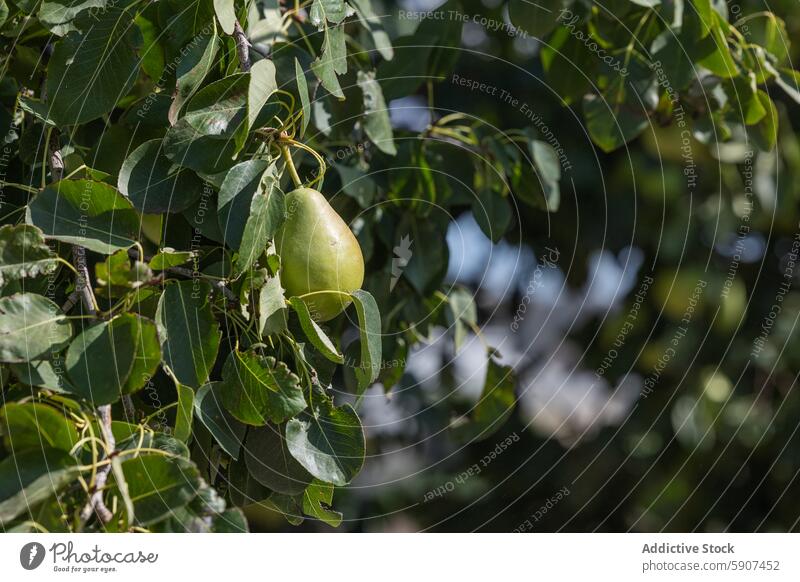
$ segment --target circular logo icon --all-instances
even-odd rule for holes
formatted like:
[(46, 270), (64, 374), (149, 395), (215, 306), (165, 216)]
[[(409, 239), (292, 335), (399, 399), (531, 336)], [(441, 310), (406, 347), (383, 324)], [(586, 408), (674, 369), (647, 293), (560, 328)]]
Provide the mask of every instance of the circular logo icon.
[(33, 570), (40, 566), (44, 559), (46, 554), (44, 546), (37, 542), (30, 542), (23, 546), (20, 552), (20, 562), (23, 568), (27, 570)]

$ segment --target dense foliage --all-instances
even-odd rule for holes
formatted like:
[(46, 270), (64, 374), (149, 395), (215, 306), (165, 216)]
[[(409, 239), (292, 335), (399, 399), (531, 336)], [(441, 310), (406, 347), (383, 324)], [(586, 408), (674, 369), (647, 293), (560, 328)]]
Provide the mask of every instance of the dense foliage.
[[(480, 334), (472, 292), (445, 282), (449, 257), (444, 235), (455, 216), (471, 211), (487, 238), (538, 242), (531, 228), (561, 206), (564, 151), (529, 117), (515, 125), (442, 104), (437, 86), (447, 83), (484, 95), (495, 86), (459, 70), (463, 30), (479, 12), (452, 0), (428, 14), (395, 12), (366, 0), (316, 0), (305, 2), (210, 0), (0, 0), (1, 43), (0, 121), (4, 135), (0, 208), (0, 353), (3, 407), (0, 411), (0, 523), (6, 531), (243, 531), (255, 509), (279, 512), (296, 525), (306, 516), (337, 527), (343, 516), (334, 510), (334, 488), (349, 484), (365, 464), (366, 439), (357, 410), (364, 391), (378, 381), (388, 393), (401, 380), (409, 350), (445, 326), (457, 352), (468, 333)], [(536, 59), (559, 106), (578, 112), (591, 140), (603, 152), (623, 151), (631, 141), (658, 126), (675, 131), (663, 155), (679, 164), (684, 183), (671, 185), (691, 198), (698, 188), (699, 143), (716, 152), (740, 144), (770, 156), (782, 130), (771, 87), (800, 102), (785, 23), (769, 11), (732, 19), (724, 3), (709, 0), (509, 1), (477, 20), (487, 31), (510, 38), (531, 36), (545, 40)], [(366, 280), (343, 315), (322, 323), (300, 297), (287, 297), (281, 284), (282, 262), (273, 240), (293, 210), (284, 198), (299, 183), (322, 191), (356, 234), (366, 261)], [(471, 444), (493, 435), (514, 412), (515, 374), (487, 342), (488, 370), (482, 395), (474, 407), (448, 401), (439, 438)], [(414, 94), (426, 101), (411, 108), (416, 123), (393, 123), (386, 103)], [(745, 294), (738, 277), (730, 282), (723, 306)], [(520, 111), (517, 97), (494, 93), (497, 104)], [(679, 325), (685, 309), (682, 303), (662, 310)], [(687, 296), (699, 277), (684, 274)], [(726, 289), (724, 275), (711, 284)]]

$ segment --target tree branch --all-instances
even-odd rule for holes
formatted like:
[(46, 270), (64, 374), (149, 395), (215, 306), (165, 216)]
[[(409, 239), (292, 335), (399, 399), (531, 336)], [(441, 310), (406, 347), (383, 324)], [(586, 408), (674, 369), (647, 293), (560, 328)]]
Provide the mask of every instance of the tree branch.
[[(84, 522), (88, 520), (94, 511), (103, 523), (109, 523), (113, 517), (113, 514), (104, 503), (103, 496), (103, 490), (106, 484), (108, 476), (111, 470), (111, 463), (107, 463), (98, 469), (95, 480), (94, 487), (89, 500), (81, 512), (80, 517)], [(108, 450), (107, 459), (113, 455), (116, 445), (111, 426), (112, 419), (110, 405), (103, 405), (96, 408), (100, 419), (100, 427)]]
[[(227, 287), (223, 281), (202, 277), (205, 280), (209, 282), (215, 290), (219, 292), (230, 302), (238, 303), (239, 300), (235, 293)], [(195, 278), (198, 274), (189, 268), (177, 267), (167, 267), (166, 272), (189, 278)], [(153, 258), (146, 256), (140, 257), (136, 249), (129, 249), (128, 254), (132, 259), (142, 261), (149, 261)]]
[(241, 68), (244, 72), (249, 72), (251, 68), (251, 62), (249, 54), (250, 43), (241, 25), (238, 20), (235, 20), (233, 35), (236, 44), (238, 57)]
[[(80, 295), (87, 312), (91, 315), (97, 315), (97, 304), (92, 289), (86, 261), (86, 248), (74, 244), (72, 253), (74, 262), (78, 275), (76, 282), (76, 293)], [(85, 521), (89, 519), (94, 511), (103, 522), (107, 523), (112, 519), (113, 515), (103, 501), (102, 491), (105, 486), (111, 467), (110, 463), (100, 468), (96, 474), (94, 490), (89, 500), (81, 513), (81, 518)], [(58, 134), (53, 131), (49, 144), (49, 163), (52, 182), (57, 182), (63, 179), (64, 173), (64, 164), (58, 141)], [(98, 407), (98, 413), (101, 421), (100, 425), (106, 443), (109, 457), (114, 452), (115, 441), (111, 428), (111, 408), (109, 404)], [(73, 299), (71, 295), (67, 303)]]
[[(91, 287), (91, 280), (89, 276), (86, 258), (86, 249), (78, 245), (74, 245), (72, 253), (73, 257), (73, 262), (79, 275), (76, 281), (76, 290), (80, 295), (87, 313), (91, 315), (96, 315), (97, 309), (97, 303)], [(49, 149), (49, 164), (52, 182), (58, 182), (62, 180), (64, 176), (64, 164), (58, 140), (58, 133), (54, 130), (52, 134), (48, 145)]]

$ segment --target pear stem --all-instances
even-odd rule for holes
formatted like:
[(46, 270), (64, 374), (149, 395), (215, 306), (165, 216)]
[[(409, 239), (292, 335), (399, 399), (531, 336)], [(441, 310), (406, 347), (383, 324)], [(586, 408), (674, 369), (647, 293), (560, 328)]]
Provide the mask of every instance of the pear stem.
[(290, 174), (292, 180), (297, 188), (300, 188), (302, 186), (302, 182), (297, 171), (291, 156), (291, 153), (288, 144), (281, 143), (280, 146), (281, 153), (284, 159), (287, 168)]

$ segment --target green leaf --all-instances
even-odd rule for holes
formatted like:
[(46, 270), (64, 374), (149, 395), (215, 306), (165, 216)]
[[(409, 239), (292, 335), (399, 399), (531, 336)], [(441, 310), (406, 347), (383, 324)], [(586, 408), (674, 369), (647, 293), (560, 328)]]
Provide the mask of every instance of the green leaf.
[(477, 322), (477, 308), (472, 295), (466, 288), (458, 286), (453, 288), (448, 297), (447, 308), (447, 317), (448, 325), (452, 327), (454, 335), (454, 349), (458, 353), (466, 338), (468, 333)]
[(116, 8), (109, 8), (95, 15), (81, 15), (77, 22), (78, 31), (71, 32), (56, 44), (48, 65), (46, 92), (50, 99), (49, 116), (60, 126), (85, 123), (111, 112), (121, 98), (125, 96), (135, 83), (139, 66), (138, 50), (141, 40), (138, 30), (134, 25), (131, 14)]
[(248, 470), (254, 479), (271, 490), (288, 495), (295, 495), (301, 493), (312, 480), (312, 476), (293, 458), (287, 447), (287, 442), (280, 427), (269, 424), (263, 427), (249, 430), (245, 450), (245, 458)]
[(472, 213), (484, 234), (491, 240), (496, 243), (500, 241), (506, 233), (511, 223), (512, 215), (512, 209), (506, 197), (496, 190), (491, 188), (480, 188), (477, 192), (472, 204)]
[(173, 433), (174, 437), (183, 442), (187, 442), (191, 436), (192, 432), (192, 427), (194, 403), (194, 390), (188, 386), (178, 383), (176, 389), (178, 395), (175, 426)]
[(690, 0), (693, 7), (701, 23), (701, 38), (706, 38), (716, 24), (716, 16), (712, 4), (712, 0)]
[(232, 138), (236, 141), (237, 148), (242, 146), (241, 135), (246, 135), (248, 128), (248, 120), (247, 103), (250, 84), (250, 75), (245, 73), (239, 73), (224, 78), (214, 82), (201, 89), (189, 102), (184, 119), (202, 135)]
[(311, 23), (319, 29), (324, 26), (326, 21), (336, 25), (342, 22), (347, 15), (347, 6), (343, 0), (313, 0), (309, 13)]
[(217, 18), (224, 33), (228, 35), (233, 35), (235, 24), (237, 20), (234, 5), (234, 0), (214, 0), (214, 8)]
[(531, 140), (528, 145), (530, 153), (537, 176), (545, 198), (546, 208), (548, 212), (553, 212), (557, 211), (560, 205), (560, 193), (561, 167), (558, 154), (554, 148), (549, 144), (545, 142), (537, 140)]
[[(156, 522), (189, 503), (196, 495), (201, 482), (198, 471), (191, 462), (181, 458), (171, 458), (164, 455), (146, 455), (121, 462), (123, 474), (135, 512), (136, 522), (144, 526)], [(112, 494), (119, 486), (112, 487)]]
[(235, 460), (239, 458), (239, 453), (246, 431), (246, 426), (238, 421), (223, 408), (221, 402), (221, 395), (224, 388), (222, 382), (214, 382), (203, 386), (196, 393), (194, 404), (194, 411), (198, 419), (224, 451)]
[[(547, 44), (541, 48), (541, 59), (546, 75), (549, 86), (563, 99), (565, 106), (577, 102), (592, 88), (592, 80), (595, 76), (598, 65), (595, 55), (586, 49), (585, 45), (576, 38), (567, 27), (559, 27), (552, 35)], [(584, 37), (588, 37), (589, 33), (582, 28), (579, 30)]]
[(252, 198), (250, 206), (250, 212), (246, 222), (239, 246), (239, 253), (236, 264), (236, 274), (248, 271), (266, 250), (269, 240), (273, 238), (276, 232), (282, 225), (286, 217), (285, 197), (279, 186), (279, 181), (274, 174), (274, 164), (264, 175), (261, 182), (261, 186)]
[(338, 80), (337, 74), (344, 74), (347, 70), (346, 49), (344, 29), (341, 25), (331, 28), (326, 26), (324, 32), (324, 40), (322, 48), (322, 55), (312, 63), (311, 68), (326, 90), (337, 98), (341, 99), (345, 97)]
[(754, 77), (745, 78), (743, 77), (738, 77), (731, 80), (731, 84), (728, 89), (731, 102), (733, 109), (732, 114), (746, 125), (754, 125), (760, 122), (767, 114), (767, 110), (758, 95), (758, 91)]
[(335, 164), (335, 167), (341, 178), (343, 192), (357, 201), (362, 208), (368, 208), (372, 205), (377, 193), (377, 185), (373, 179), (363, 170), (356, 166), (347, 166), (340, 164)]
[(287, 326), (287, 313), (286, 302), (283, 289), (279, 277), (270, 277), (260, 291), (259, 298), (259, 326), (263, 335), (270, 335), (279, 333), (286, 330)]
[(59, 352), (69, 341), (72, 335), (72, 325), (57, 305), (45, 297), (29, 293), (24, 293), (0, 298), (0, 361), (12, 363), (26, 362)]
[(60, 412), (48, 405), (32, 402), (20, 403), (8, 402), (0, 411), (0, 432), (4, 435), (7, 449), (19, 452), (28, 449), (59, 449), (66, 452), (70, 452), (79, 439), (78, 434), (72, 422)]
[(139, 288), (143, 284), (153, 278), (153, 274), (147, 264), (136, 261), (132, 268), (128, 253), (124, 250), (120, 250), (95, 265), (95, 271), (97, 282), (100, 287), (109, 287), (109, 294), (120, 287), (125, 292), (129, 289)]
[(189, 251), (176, 251), (171, 248), (163, 248), (158, 251), (149, 262), (150, 268), (154, 271), (162, 271), (169, 268), (185, 264), (194, 258), (195, 254)]
[(76, 460), (65, 452), (57, 449), (33, 449), (20, 453), (12, 454), (0, 462), (0, 526), (5, 527), (12, 520), (43, 501), (55, 495), (64, 487), (75, 479), (79, 473)]
[(513, 25), (525, 31), (535, 37), (544, 38), (557, 26), (564, 4), (563, 0), (509, 0), (508, 7), (509, 18)]
[(386, 61), (392, 60), (394, 53), (389, 35), (385, 31), (380, 19), (375, 13), (372, 8), (370, 0), (351, 0), (351, 4), (354, 8), (361, 24), (369, 32), (376, 49), (377, 49)]
[(512, 413), (516, 402), (515, 391), (515, 378), (511, 367), (498, 364), (490, 354), (489, 358), (486, 379), (481, 397), (468, 416), (461, 417), (451, 425), (454, 437), (458, 442), (469, 443), (484, 440), (496, 432), (505, 422)]
[(377, 380), (381, 370), (382, 346), (381, 317), (377, 304), (371, 294), (362, 290), (357, 290), (351, 294), (357, 313), (360, 333), (360, 344), (361, 350), (359, 366), (356, 371), (358, 382), (359, 394), (363, 392), (367, 387)]
[(96, 406), (116, 402), (121, 395), (141, 389), (155, 370), (160, 358), (154, 324), (134, 314), (122, 314), (107, 322), (101, 322), (85, 330), (73, 340), (68, 349), (65, 360), (67, 371), (77, 395), (91, 402)]
[(285, 363), (277, 361), (271, 357), (261, 357), (254, 353), (233, 350), (224, 364), (222, 374), (223, 381), (222, 402), (226, 409), (236, 418), (243, 423), (256, 426), (263, 426), (268, 420), (278, 424), (307, 408), (299, 378), (289, 370)]
[(50, 274), (59, 266), (55, 255), (45, 243), (41, 230), (33, 226), (21, 224), (15, 226), (6, 224), (0, 227), (0, 288), (10, 281)]
[(133, 334), (137, 336), (133, 362), (128, 378), (122, 389), (123, 394), (131, 394), (139, 391), (146, 385), (155, 373), (161, 361), (162, 355), (156, 325), (150, 320), (138, 316), (131, 323)]
[(274, 63), (268, 59), (264, 59), (253, 64), (250, 73), (250, 78), (248, 92), (248, 111), (249, 129), (256, 129), (256, 121), (262, 109), (266, 104), (269, 99), (278, 89), (278, 84), (276, 78), (276, 69)]
[(108, 0), (43, 0), (39, 6), (38, 17), (40, 23), (46, 28), (57, 35), (62, 36), (75, 28), (71, 22), (83, 11), (89, 9), (105, 9), (107, 4)]
[(202, 133), (193, 127), (186, 118), (181, 118), (168, 130), (164, 140), (164, 145), (163, 149), (166, 156), (175, 163), (206, 175), (214, 175), (229, 169), (235, 162), (235, 156), (239, 150), (239, 145), (236, 140), (226, 136), (209, 136)]
[(303, 300), (297, 297), (293, 297), (287, 301), (297, 314), (304, 333), (314, 347), (328, 359), (339, 364), (343, 363), (343, 357), (331, 340), (323, 330), (312, 318), (307, 305)]
[(59, 393), (74, 393), (75, 389), (69, 380), (66, 375), (64, 362), (61, 354), (54, 354), (52, 360), (41, 360), (18, 364), (12, 364), (11, 368), (13, 372), (21, 382), (27, 385), (44, 388)]
[(413, 220), (409, 225), (411, 232), (401, 230), (402, 235), (410, 237), (413, 246), (410, 250), (410, 257), (401, 276), (408, 281), (419, 294), (426, 295), (433, 293), (440, 285), (446, 272), (449, 261), (449, 250), (447, 245), (440, 245), (426, 244), (422, 241), (440, 240), (444, 237), (444, 233), (440, 231), (440, 227), (431, 221)]
[(156, 139), (143, 143), (127, 157), (119, 172), (118, 185), (119, 191), (128, 198), (136, 209), (143, 213), (154, 214), (169, 212), (180, 212), (191, 206), (201, 196), (203, 185), (193, 172), (176, 167), (164, 154), (162, 148), (162, 140)]
[(304, 520), (302, 513), (302, 498), (299, 496), (290, 496), (276, 493), (271, 496), (261, 504), (268, 507), (281, 514), (289, 524), (296, 526), (301, 525)]
[(295, 58), (295, 77), (298, 91), (300, 98), (302, 110), (302, 119), (300, 136), (302, 137), (305, 133), (311, 118), (311, 105), (309, 96), (307, 80), (304, 72), (299, 60)]
[(216, 359), (221, 337), (220, 329), (211, 311), (209, 300), (211, 293), (209, 283), (202, 281), (183, 281), (168, 283), (160, 298), (156, 315), (156, 322), (161, 345), (163, 361), (171, 370), (180, 383), (197, 388), (206, 382)]
[(343, 517), (341, 513), (329, 509), (333, 499), (333, 486), (329, 484), (323, 483), (315, 479), (305, 490), (303, 496), (303, 512), (307, 515), (315, 518), (334, 528), (338, 527), (341, 523)]
[(122, 249), (127, 249), (135, 244), (140, 228), (140, 220), (131, 203), (112, 187), (104, 183), (87, 180), (64, 180), (49, 186), (30, 203), (27, 210), (26, 222), (39, 227), (47, 238), (78, 245), (102, 254), (111, 254)]
[(761, 121), (757, 125), (752, 133), (754, 140), (760, 148), (766, 151), (773, 149), (777, 142), (779, 125), (779, 118), (777, 109), (767, 93), (758, 89), (757, 96), (767, 113)]
[(213, 34), (199, 36), (191, 41), (187, 54), (178, 63), (176, 70), (176, 86), (174, 98), (168, 114), (169, 121), (173, 125), (177, 122), (180, 112), (184, 106), (200, 88), (203, 82), (210, 72), (214, 63), (219, 47), (219, 41), (215, 30)]
[(395, 156), (397, 152), (394, 142), (393, 133), (389, 113), (380, 84), (376, 80), (374, 72), (359, 71), (357, 75), (357, 82), (363, 94), (364, 114), (364, 129), (368, 137), (380, 150), (388, 155)]
[(264, 191), (263, 179), (270, 166), (266, 160), (254, 159), (237, 164), (229, 170), (221, 186), (217, 203), (218, 207), (218, 219), (220, 228), (223, 234), (225, 243), (231, 248), (239, 250), (254, 201), (255, 197)]
[(766, 63), (765, 65), (775, 76), (775, 83), (791, 98), (797, 103), (800, 104), (800, 73), (791, 69), (783, 69), (777, 70), (770, 64)]
[(648, 125), (648, 117), (642, 108), (642, 104), (629, 96), (629, 89), (625, 87), (625, 82), (624, 78), (619, 78), (603, 96), (593, 95), (587, 95), (583, 102), (583, 109), (587, 127), (593, 141), (605, 152), (612, 152), (637, 137)]
[(741, 23), (741, 29), (746, 31), (747, 40), (764, 48), (773, 56), (778, 64), (782, 64), (788, 60), (791, 43), (784, 21), (771, 12), (764, 11), (747, 17), (745, 21)]
[(7, 19), (9, 14), (9, 10), (5, 0), (0, 0), (0, 27), (5, 23)]
[(694, 42), (687, 40), (688, 33), (677, 34), (673, 30), (667, 29), (653, 41), (651, 49), (653, 53), (654, 62), (660, 65), (653, 67), (662, 72), (666, 82), (676, 91), (683, 91), (695, 77), (697, 73), (693, 60), (683, 47), (683, 42)]
[(718, 14), (713, 11), (713, 23), (710, 29), (710, 34), (692, 47), (690, 51), (697, 51), (701, 53), (710, 51), (708, 55), (699, 60), (699, 64), (708, 69), (713, 73), (723, 78), (732, 78), (739, 74), (739, 70), (729, 48), (726, 31), (729, 24)]
[(286, 427), (286, 436), (289, 452), (310, 474), (324, 482), (340, 486), (348, 484), (358, 473), (363, 465), (365, 453), (365, 442), (363, 430), (359, 419), (354, 409), (348, 404), (338, 408), (324, 402), (317, 413), (290, 420)]

